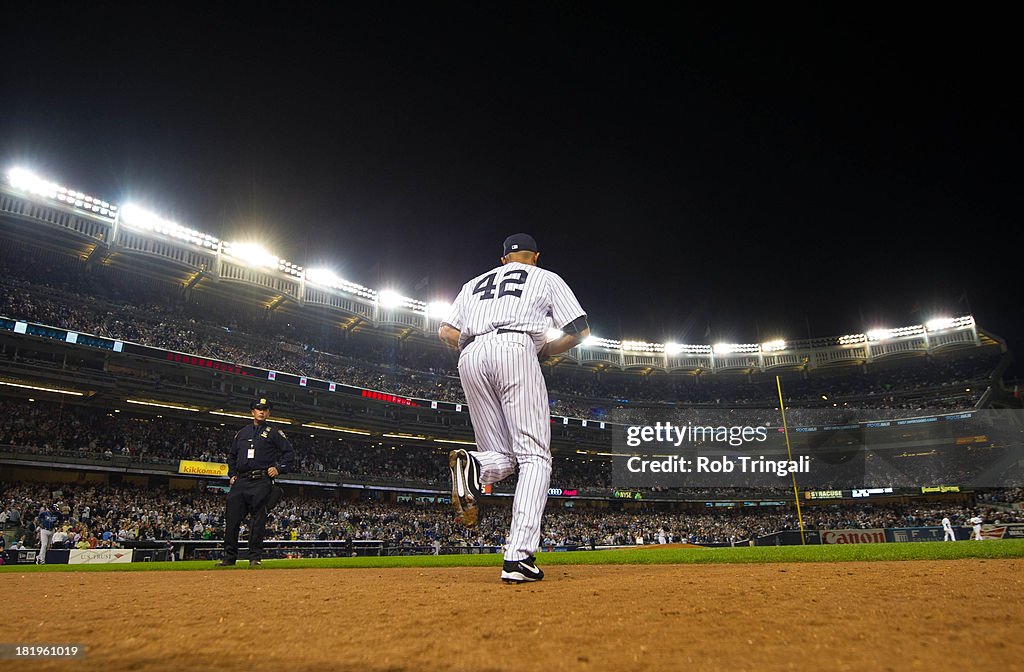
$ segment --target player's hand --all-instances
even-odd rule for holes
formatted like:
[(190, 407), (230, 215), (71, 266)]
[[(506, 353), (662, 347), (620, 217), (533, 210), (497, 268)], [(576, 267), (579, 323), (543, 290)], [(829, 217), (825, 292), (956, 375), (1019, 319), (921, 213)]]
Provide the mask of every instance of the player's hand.
[(232, 476), (229, 481), (229, 486), (233, 486), (233, 485), (237, 479), (237, 476)]
[(277, 477), (279, 475), (279, 471), (276, 467), (272, 466), (272, 467), (268, 468), (267, 472), (270, 477), (273, 478)]

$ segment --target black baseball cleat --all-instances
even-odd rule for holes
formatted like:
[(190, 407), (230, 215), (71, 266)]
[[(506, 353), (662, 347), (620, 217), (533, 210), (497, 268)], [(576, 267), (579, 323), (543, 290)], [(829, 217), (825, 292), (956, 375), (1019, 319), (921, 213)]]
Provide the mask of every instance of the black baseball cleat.
[(235, 566), (236, 562), (233, 560), (229, 560), (223, 559), (213, 565), (216, 567), (222, 567)]
[(536, 566), (534, 555), (525, 559), (517, 561), (504, 561), (501, 576), (502, 581), (509, 584), (539, 581), (544, 578), (544, 573)]
[(475, 528), (478, 523), (478, 507), (482, 492), (482, 485), (480, 481), (480, 469), (477, 460), (464, 449), (450, 451), (449, 461), (452, 483), (452, 506), (466, 528)]

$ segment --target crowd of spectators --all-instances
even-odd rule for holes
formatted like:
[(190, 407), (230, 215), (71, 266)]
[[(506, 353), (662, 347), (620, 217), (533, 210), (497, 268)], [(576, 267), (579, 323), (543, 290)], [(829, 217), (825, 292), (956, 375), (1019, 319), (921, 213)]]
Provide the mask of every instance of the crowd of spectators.
[[(226, 463), (235, 433), (243, 422), (221, 423), (205, 419), (180, 418), (56, 402), (1, 399), (0, 404), (0, 449), (24, 455), (42, 455), (70, 460), (115, 460), (141, 466), (160, 464), (174, 468), (180, 460)], [(322, 477), (324, 481), (437, 486), (448, 481), (447, 447), (385, 438), (341, 437), (331, 431), (300, 429), (289, 432), (296, 452), (292, 472)], [(937, 483), (977, 484), (986, 486), (1017, 485), (1024, 479), (1018, 468), (993, 470), (989, 467), (1005, 457), (1005, 450), (982, 444), (946, 446), (941, 436), (930, 450), (908, 454), (898, 447), (885, 452), (872, 448), (860, 457), (830, 464), (828, 459), (815, 467), (815, 487), (822, 489), (874, 486), (911, 487)], [(551, 481), (554, 487), (611, 491), (617, 456), (555, 453)], [(774, 476), (723, 474), (720, 485), (761, 491)], [(908, 425), (902, 435), (907, 445), (920, 446), (930, 435), (931, 425)], [(675, 491), (685, 498), (699, 498), (702, 488), (658, 487), (642, 491)], [(722, 410), (723, 417), (702, 420), (724, 425), (744, 424)], [(961, 433), (984, 432), (962, 419)], [(804, 438), (818, 435), (795, 434), (794, 447), (802, 450)], [(516, 487), (514, 474), (500, 486), (507, 489)], [(698, 484), (709, 487), (717, 482), (703, 476)]]
[(1002, 488), (983, 491), (978, 494), (978, 500), (989, 504), (1000, 505), (1006, 505), (1020, 502), (1024, 502), (1024, 487), (1013, 487), (1011, 488)]
[[(0, 315), (90, 334), (167, 349), (235, 364), (293, 373), (401, 395), (457, 402), (464, 401), (460, 383), (447, 369), (432, 367), (416, 370), (384, 362), (382, 352), (364, 337), (336, 341), (334, 352), (317, 347), (312, 340), (299, 341), (291, 325), (280, 326), (269, 316), (243, 318), (245, 311), (239, 308), (237, 320), (219, 306), (214, 313), (222, 319), (214, 323), (197, 315), (209, 315), (210, 311), (169, 299), (160, 300), (160, 289), (155, 287), (137, 302), (113, 303), (101, 294), (74, 293), (5, 278), (0, 281)], [(449, 354), (431, 347), (447, 359)], [(412, 359), (423, 362), (414, 352)]]
[[(0, 254), (0, 315), (261, 368), (283, 371), (406, 396), (457, 402), (464, 401), (453, 354), (432, 341), (390, 339), (369, 334), (349, 334), (316, 319), (316, 309), (310, 308), (306, 320), (208, 296), (99, 266), (88, 273), (80, 263), (24, 248)], [(595, 372), (557, 367), (545, 371), (552, 414), (620, 422), (625, 417), (643, 417), (685, 407), (773, 408), (776, 396), (774, 376), (753, 374), (719, 375), (634, 375), (627, 372)], [(919, 358), (882, 369), (822, 372), (817, 370), (785, 375), (784, 388), (787, 403), (824, 407), (908, 411), (964, 409), (975, 405), (989, 383), (998, 358), (989, 354), (949, 359)]]
[[(109, 547), (137, 541), (218, 540), (223, 537), (225, 494), (195, 490), (142, 489), (136, 486), (76, 483), (50, 484), (24, 483), (0, 483), (0, 523), (6, 535), (35, 547), (37, 516), (44, 507), (56, 517), (57, 542), (67, 547)], [(269, 517), (267, 538), (283, 540), (377, 540), (390, 546), (439, 547), (473, 546), (500, 547), (509, 526), (510, 508), (507, 500), (487, 504), (479, 528), (469, 531), (456, 521), (445, 501), (390, 503), (375, 501), (346, 501), (332, 497), (286, 496)], [(673, 543), (737, 543), (779, 531), (800, 529), (796, 512), (790, 506), (673, 511), (600, 509), (579, 504), (571, 509), (552, 501), (543, 519), (542, 542), (544, 547)], [(938, 526), (946, 515), (957, 525), (966, 525), (970, 516), (979, 515), (989, 524), (1024, 522), (1024, 510), (996, 508), (983, 504), (929, 503), (810, 506), (803, 509), (804, 527), (809, 530), (874, 529), (888, 527)]]
[[(210, 423), (158, 416), (116, 412), (51, 402), (0, 400), (0, 445), (28, 453), (60, 457), (101, 459), (126, 458), (139, 463), (168, 463), (186, 460), (227, 463), (231, 443), (240, 424)], [(311, 474), (330, 472), (342, 477), (424, 484), (434, 484), (447, 477), (447, 449), (443, 455), (428, 448), (391, 445), (320, 435), (293, 435), (292, 442), (297, 452), (293, 472)]]
[[(141, 466), (161, 464), (173, 471), (179, 460), (226, 463), (236, 431), (243, 422), (223, 423), (188, 418), (166, 417), (127, 410), (123, 412), (57, 402), (0, 399), (0, 449), (27, 456), (38, 455), (74, 462), (84, 460), (115, 460)], [(301, 429), (289, 432), (295, 451), (294, 474), (320, 476), (326, 481), (437, 487), (448, 483), (447, 448), (381, 437), (377, 440), (337, 436), (333, 432)], [(831, 465), (824, 463), (815, 473), (821, 490), (832, 485), (820, 479), (834, 479), (836, 489), (859, 487), (868, 482), (873, 486), (914, 487), (936, 483), (980, 483), (974, 479), (1004, 454), (985, 445), (944, 446), (940, 441), (931, 452), (913, 457), (870, 451), (862, 459)], [(612, 491), (615, 457), (556, 453), (552, 458), (552, 487)], [(770, 477), (730, 474), (722, 477), (722, 486), (751, 490), (761, 493)], [(673, 490), (686, 499), (699, 498), (711, 488), (641, 488), (645, 492)], [(1000, 482), (986, 481), (982, 485), (1020, 484), (1023, 478), (1018, 470), (999, 470)], [(915, 432), (927, 437), (929, 425), (908, 427), (906, 440), (915, 446)], [(504, 489), (515, 488), (515, 474), (501, 484)], [(718, 424), (737, 424), (728, 418), (720, 418)], [(795, 447), (800, 448), (804, 435), (797, 435)], [(704, 478), (701, 487), (715, 483)], [(975, 431), (964, 424), (963, 432)]]
[[(858, 369), (822, 373), (813, 369), (803, 374), (784, 374), (782, 384), (786, 403), (829, 408), (840, 403), (843, 407), (906, 410), (968, 406), (978, 400), (988, 385), (998, 358), (987, 355), (945, 360), (926, 359), (901, 363), (867, 371)], [(610, 373), (597, 378), (584, 372), (553, 371), (547, 379), (549, 392), (561, 405), (589, 410), (586, 403), (611, 399), (624, 407), (676, 405), (715, 406), (741, 408), (778, 405), (775, 375), (701, 376), (662, 375), (644, 376)]]

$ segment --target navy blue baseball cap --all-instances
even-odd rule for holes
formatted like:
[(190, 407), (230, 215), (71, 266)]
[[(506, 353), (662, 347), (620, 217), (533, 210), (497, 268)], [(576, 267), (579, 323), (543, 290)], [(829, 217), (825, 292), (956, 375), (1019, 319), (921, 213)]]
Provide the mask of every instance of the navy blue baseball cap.
[(513, 252), (524, 251), (538, 252), (537, 244), (533, 237), (528, 234), (522, 233), (512, 235), (505, 239), (503, 249), (504, 247), (504, 257)]

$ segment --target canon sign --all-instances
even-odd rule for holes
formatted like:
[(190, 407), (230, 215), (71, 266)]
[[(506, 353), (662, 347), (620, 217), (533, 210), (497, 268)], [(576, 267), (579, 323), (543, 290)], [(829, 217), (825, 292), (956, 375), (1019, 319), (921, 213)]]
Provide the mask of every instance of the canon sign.
[(862, 529), (860, 530), (836, 530), (838, 531), (826, 530), (821, 532), (821, 539), (823, 544), (846, 544), (869, 543), (886, 543), (885, 533), (883, 529)]

